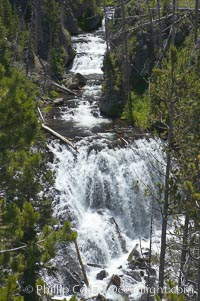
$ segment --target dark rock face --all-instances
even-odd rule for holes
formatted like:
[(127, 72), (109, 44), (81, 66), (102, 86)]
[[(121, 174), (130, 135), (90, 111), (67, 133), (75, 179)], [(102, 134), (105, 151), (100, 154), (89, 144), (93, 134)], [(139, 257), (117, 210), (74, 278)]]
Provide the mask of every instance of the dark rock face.
[(121, 113), (122, 115), (124, 105), (123, 96), (120, 99), (118, 94), (116, 94), (113, 92), (112, 94), (106, 92), (104, 96), (100, 99), (100, 110), (102, 114), (108, 117), (112, 118), (116, 118), (121, 117)]
[(71, 35), (77, 35), (79, 32), (78, 24), (77, 19), (76, 19), (70, 6), (67, 6), (63, 12), (63, 21), (64, 27), (68, 30)]
[[(46, 17), (42, 2), (41, 0), (37, 1), (36, 0), (37, 19), (36, 17), (35, 24), (35, 33), (34, 33), (36, 38), (35, 42), (36, 44), (37, 54), (42, 60), (47, 61), (48, 61), (49, 54), (51, 41), (51, 35), (49, 26), (46, 20), (47, 17)], [(68, 64), (71, 62), (75, 55), (75, 53), (72, 47), (70, 33), (69, 35), (68, 28), (71, 28), (72, 31), (76, 30), (75, 25), (73, 27), (73, 23), (72, 21), (70, 25), (65, 24), (65, 19), (60, 14), (60, 22), (58, 28), (58, 38), (55, 47), (59, 48), (58, 49), (62, 47), (63, 51), (64, 64)], [(75, 20), (73, 19), (73, 20), (75, 24)]]
[[(145, 32), (147, 33), (138, 33), (137, 38), (136, 47), (136, 51), (135, 56), (133, 62), (133, 64), (135, 68), (133, 71), (134, 73), (136, 68), (136, 70), (137, 70), (144, 75), (148, 74), (149, 66), (147, 61), (153, 57), (153, 47), (152, 34), (149, 32)], [(146, 66), (145, 70), (144, 67), (144, 66)]]
[(102, 16), (99, 15), (101, 14), (98, 14), (94, 16), (86, 19), (86, 24), (85, 24), (87, 32), (88, 31), (92, 31), (97, 29), (101, 26), (102, 22)]
[[(58, 270), (59, 275), (61, 276), (62, 282), (63, 287), (69, 289), (69, 293), (73, 295), (73, 287), (78, 293), (83, 286), (84, 282), (81, 269), (78, 261), (76, 252), (74, 247), (73, 244), (63, 244), (59, 246), (59, 248), (58, 253), (55, 259), (56, 265), (56, 267)], [(51, 280), (55, 283), (56, 283), (56, 279)]]
[(108, 276), (108, 273), (104, 270), (101, 271), (97, 274), (96, 279), (101, 280), (102, 280)]

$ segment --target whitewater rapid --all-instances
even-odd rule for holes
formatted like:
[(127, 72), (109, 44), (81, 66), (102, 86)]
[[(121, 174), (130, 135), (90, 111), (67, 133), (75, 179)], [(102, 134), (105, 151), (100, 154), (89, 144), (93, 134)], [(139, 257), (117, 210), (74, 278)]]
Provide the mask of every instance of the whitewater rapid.
[[(152, 212), (154, 212), (154, 228), (157, 229), (159, 222), (159, 215), (156, 210), (151, 210), (157, 206), (155, 201), (158, 183), (162, 181), (162, 172), (164, 168), (164, 159), (162, 153), (162, 144), (159, 139), (152, 138), (138, 139), (123, 147), (112, 143), (116, 138), (116, 134), (104, 131), (104, 126), (109, 125), (112, 121), (101, 116), (98, 106), (98, 101), (101, 94), (102, 67), (105, 50), (104, 30), (103, 26), (98, 32), (87, 34), (82, 34), (72, 39), (77, 53), (70, 71), (83, 74), (88, 80), (81, 96), (71, 100), (60, 109), (60, 119), (64, 121), (66, 135), (71, 134), (75, 139), (79, 153), (75, 154), (68, 147), (57, 142), (50, 143), (49, 148), (54, 155), (54, 159), (51, 166), (55, 174), (55, 187), (59, 193), (54, 204), (54, 215), (61, 223), (66, 220), (70, 220), (73, 228), (78, 232), (78, 243), (84, 263), (88, 263), (106, 266), (107, 276), (103, 281), (95, 279), (98, 272), (103, 269), (99, 268), (86, 267), (91, 287), (97, 288), (97, 292), (103, 292), (106, 296), (105, 289), (112, 274), (124, 274), (123, 269), (127, 268), (127, 255), (140, 238), (144, 247), (148, 247), (148, 240), (150, 232), (150, 221)], [(122, 282), (133, 287), (137, 286), (135, 282), (126, 276)], [(113, 292), (107, 292), (107, 296), (119, 301), (121, 297), (114, 296)], [(91, 290), (84, 293), (88, 297), (95, 293)], [(132, 297), (136, 299), (140, 295), (135, 292)], [(142, 279), (140, 284), (143, 288), (145, 284)]]

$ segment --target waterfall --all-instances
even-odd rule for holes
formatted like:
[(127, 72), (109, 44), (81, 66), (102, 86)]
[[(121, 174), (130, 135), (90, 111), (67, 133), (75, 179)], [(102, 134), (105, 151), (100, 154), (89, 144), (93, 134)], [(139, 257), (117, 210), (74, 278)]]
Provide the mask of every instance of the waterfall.
[[(134, 246), (135, 240), (141, 237), (145, 241), (149, 236), (149, 227), (152, 210), (152, 202), (156, 208), (156, 190), (157, 183), (162, 181), (162, 173), (164, 166), (164, 161), (162, 153), (162, 144), (159, 139), (151, 138), (133, 140), (128, 146), (119, 147), (115, 142), (117, 135), (106, 130), (112, 122), (108, 119), (102, 117), (98, 108), (98, 101), (101, 90), (102, 70), (101, 70), (105, 48), (103, 28), (93, 33), (80, 35), (73, 38), (77, 54), (70, 72), (81, 72), (88, 80), (81, 96), (68, 101), (60, 110), (60, 117), (55, 122), (64, 122), (66, 135), (75, 138), (79, 153), (76, 157), (65, 145), (61, 145), (57, 142), (50, 142), (49, 149), (54, 155), (54, 161), (51, 166), (55, 174), (55, 186), (59, 194), (54, 203), (54, 215), (61, 221), (70, 220), (74, 229), (78, 231), (78, 243), (84, 263), (90, 263), (108, 267), (107, 271), (110, 278), (119, 266), (125, 264), (128, 253)], [(95, 283), (97, 269), (88, 268), (90, 282)], [(157, 211), (154, 211), (154, 225), (159, 224)], [(108, 279), (104, 282), (98, 280), (98, 287), (102, 289), (103, 284), (108, 283)], [(134, 285), (136, 283), (126, 276), (126, 283)], [(118, 295), (114, 300), (120, 300)], [(135, 299), (137, 294), (133, 294)]]

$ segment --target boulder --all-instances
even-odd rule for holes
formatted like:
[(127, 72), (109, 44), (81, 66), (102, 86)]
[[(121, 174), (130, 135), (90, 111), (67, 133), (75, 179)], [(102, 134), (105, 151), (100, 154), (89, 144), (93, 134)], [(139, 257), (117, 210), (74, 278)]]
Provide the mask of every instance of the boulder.
[(98, 280), (102, 280), (108, 276), (108, 272), (107, 274), (106, 270), (104, 270), (100, 271), (96, 276), (97, 281)]
[(106, 301), (106, 299), (103, 295), (99, 294), (96, 299), (96, 301)]
[(136, 259), (138, 260), (134, 260), (128, 263), (129, 270), (130, 269), (134, 270), (137, 269), (145, 269), (147, 268), (147, 264), (145, 259), (141, 258)]
[(77, 90), (84, 86), (85, 85), (87, 81), (85, 77), (79, 73), (75, 73), (77, 74), (71, 74), (65, 75), (65, 76), (62, 82), (67, 88), (73, 90), (73, 89)]
[(64, 99), (62, 98), (56, 98), (53, 102), (55, 106), (58, 106), (63, 104), (64, 103)]
[(113, 275), (112, 280), (111, 278), (111, 283), (118, 288), (119, 288), (121, 284), (121, 280), (119, 276), (117, 275)]

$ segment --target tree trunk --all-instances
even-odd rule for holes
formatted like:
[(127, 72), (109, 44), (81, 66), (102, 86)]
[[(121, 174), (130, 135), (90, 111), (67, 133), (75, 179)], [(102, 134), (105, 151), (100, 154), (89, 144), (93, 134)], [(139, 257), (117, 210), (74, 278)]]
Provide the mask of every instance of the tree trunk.
[(86, 272), (84, 265), (82, 261), (82, 260), (78, 246), (77, 241), (76, 239), (74, 242), (78, 258), (81, 268), (85, 283), (87, 287), (89, 287), (89, 283)]
[(152, 251), (152, 242), (153, 226), (153, 203), (152, 206), (151, 218), (150, 225), (150, 239), (149, 252), (148, 267), (148, 273), (147, 286), (148, 288), (147, 301), (150, 301), (150, 271), (151, 267)]
[(198, 283), (198, 299), (196, 300), (200, 301), (200, 232), (199, 230), (198, 239), (198, 246), (199, 250), (198, 251), (198, 281), (197, 279)]
[(126, 24), (125, 15), (124, 0), (120, 0), (121, 6), (122, 22), (122, 26), (123, 44), (123, 51), (125, 62), (125, 88), (127, 93), (127, 97), (129, 106), (130, 116), (131, 123), (133, 123), (132, 112), (132, 103), (130, 89), (130, 68), (128, 50), (128, 43), (126, 31)]
[(199, 5), (199, 0), (195, 0), (195, 21), (194, 36), (194, 40), (195, 44), (197, 43), (198, 35), (198, 28), (199, 12), (198, 13)]
[[(171, 158), (172, 144), (173, 130), (173, 126), (174, 104), (173, 96), (174, 92), (174, 62), (175, 64), (174, 59), (172, 53), (171, 56), (171, 85), (169, 101), (169, 117), (168, 140), (167, 158), (166, 167), (165, 184), (164, 193), (164, 202), (162, 216), (162, 224), (161, 247), (160, 255), (159, 276), (159, 295), (162, 300), (165, 275), (164, 273), (165, 267), (165, 263), (166, 245), (167, 247), (166, 240), (167, 229), (168, 215), (168, 208), (170, 193), (170, 184)], [(175, 27), (174, 29), (175, 20), (176, 0), (173, 0), (173, 5), (172, 28), (172, 45), (174, 45)]]
[(109, 51), (109, 47), (108, 32), (108, 22), (106, 8), (105, 0), (104, 0), (103, 4), (105, 19), (105, 30), (106, 44), (106, 50), (108, 54)]
[(181, 255), (180, 273), (179, 276), (179, 287), (181, 287), (182, 283), (182, 279), (184, 264), (185, 266), (187, 252), (188, 238), (188, 231), (189, 221), (189, 217), (187, 213), (185, 216), (185, 220), (183, 234), (182, 246)]
[(162, 33), (161, 18), (161, 13), (160, 0), (157, 0), (157, 10), (158, 14), (159, 26), (159, 50), (160, 48), (162, 52)]

